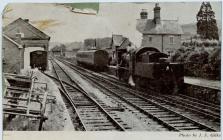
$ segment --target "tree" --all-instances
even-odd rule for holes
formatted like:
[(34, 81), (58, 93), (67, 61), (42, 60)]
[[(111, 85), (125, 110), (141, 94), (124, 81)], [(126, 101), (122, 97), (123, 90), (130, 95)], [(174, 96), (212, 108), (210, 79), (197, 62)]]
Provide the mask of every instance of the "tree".
[(218, 29), (215, 17), (215, 14), (213, 10), (212, 9), (210, 2), (203, 2), (198, 13), (197, 14), (197, 33), (202, 37), (200, 38), (207, 39), (214, 39), (219, 40)]

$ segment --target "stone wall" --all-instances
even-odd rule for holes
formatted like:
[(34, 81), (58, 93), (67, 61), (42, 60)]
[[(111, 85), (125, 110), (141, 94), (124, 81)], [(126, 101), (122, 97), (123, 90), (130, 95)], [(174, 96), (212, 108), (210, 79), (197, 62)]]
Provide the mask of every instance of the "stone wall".
[[(143, 35), (142, 43), (141, 46), (146, 47), (154, 47), (161, 51), (161, 52), (168, 53), (170, 51), (171, 53), (178, 49), (179, 47), (180, 49), (181, 43), (181, 36), (179, 35)], [(170, 37), (173, 37), (173, 43), (170, 43)], [(163, 44), (162, 42), (163, 40)], [(163, 49), (162, 47), (163, 45)]]
[[(161, 51), (162, 51), (162, 36), (160, 35), (143, 35), (142, 43), (141, 46), (144, 47), (154, 47)], [(150, 39), (151, 37), (151, 41)]]
[(196, 86), (197, 85), (184, 84), (184, 94), (198, 99), (199, 100), (203, 100), (211, 103), (220, 104), (221, 96), (220, 98), (221, 91), (216, 89), (211, 89), (206, 87)]

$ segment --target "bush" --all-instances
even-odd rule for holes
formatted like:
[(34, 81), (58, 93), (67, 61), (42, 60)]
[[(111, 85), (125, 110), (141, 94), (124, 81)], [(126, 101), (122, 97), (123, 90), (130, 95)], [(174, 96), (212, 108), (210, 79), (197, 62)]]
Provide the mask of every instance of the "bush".
[(220, 48), (216, 48), (211, 50), (204, 47), (200, 48), (201, 47), (188, 46), (184, 46), (180, 48), (179, 48), (171, 58), (171, 61), (176, 62), (180, 62), (184, 63), (184, 68), (185, 76), (192, 76), (205, 78), (218, 80), (220, 79), (221, 63), (221, 50)]
[(221, 46), (221, 41), (215, 40), (211, 40), (205, 39), (207, 40), (200, 39), (196, 37), (194, 38), (189, 39), (191, 40), (186, 40), (181, 42), (182, 46), (188, 47), (190, 46), (203, 47), (201, 46), (210, 47)]

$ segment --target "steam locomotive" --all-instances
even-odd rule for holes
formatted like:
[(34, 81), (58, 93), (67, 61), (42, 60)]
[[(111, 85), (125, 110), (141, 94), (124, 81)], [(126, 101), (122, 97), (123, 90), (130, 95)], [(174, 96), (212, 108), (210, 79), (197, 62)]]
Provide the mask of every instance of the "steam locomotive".
[(123, 53), (123, 51), (118, 51), (116, 52), (117, 66), (116, 64), (117, 71), (116, 75), (120, 78), (119, 79), (127, 82), (132, 86), (143, 89), (152, 89), (164, 94), (172, 94), (178, 92), (181, 90), (184, 82), (184, 72), (183, 64), (177, 63), (170, 63), (168, 60), (168, 55), (159, 51), (158, 49), (151, 47), (143, 47), (127, 52), (126, 49)]

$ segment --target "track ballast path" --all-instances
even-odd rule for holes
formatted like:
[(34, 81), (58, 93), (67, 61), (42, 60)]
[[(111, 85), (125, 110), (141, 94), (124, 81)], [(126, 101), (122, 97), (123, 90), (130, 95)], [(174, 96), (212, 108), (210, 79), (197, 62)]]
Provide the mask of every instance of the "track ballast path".
[(123, 100), (123, 101), (127, 102), (136, 108), (137, 108), (147, 115), (165, 126), (171, 130), (178, 131), (193, 130), (212, 131), (216, 131), (214, 128), (207, 126), (181, 114), (174, 111), (167, 107), (166, 107), (161, 103), (159, 103), (153, 100), (148, 99), (140, 95), (136, 94), (130, 90), (121, 87), (113, 83), (98, 76), (92, 75), (92, 73), (87, 73), (78, 67), (69, 65), (71, 68), (83, 76), (92, 81), (96, 84), (102, 88), (106, 88), (106, 90), (110, 91), (113, 95), (117, 96)]
[[(67, 98), (69, 99), (72, 106), (75, 110), (76, 114), (75, 114), (79, 120), (82, 128), (82, 130), (89, 131), (104, 131), (108, 130), (113, 131), (111, 130), (118, 131), (125, 131), (125, 128), (117, 121), (113, 118), (111, 116), (99, 103), (90, 97), (75, 84), (59, 65), (52, 61), (52, 64), (58, 78), (58, 79), (62, 85), (63, 91), (62, 91), (66, 97)], [(64, 84), (63, 80), (64, 81), (65, 81), (69, 84)]]

